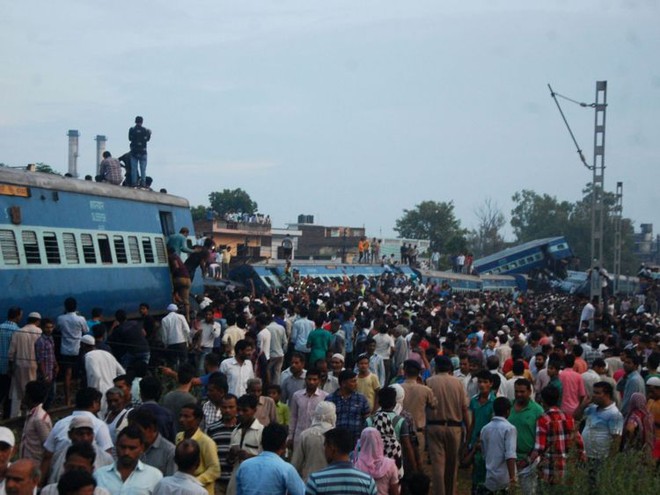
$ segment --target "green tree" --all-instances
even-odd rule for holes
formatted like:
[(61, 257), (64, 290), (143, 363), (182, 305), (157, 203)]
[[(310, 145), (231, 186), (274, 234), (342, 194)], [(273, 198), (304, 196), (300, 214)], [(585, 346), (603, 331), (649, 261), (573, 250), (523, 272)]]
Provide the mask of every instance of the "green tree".
[(206, 213), (208, 209), (208, 207), (203, 205), (199, 205), (190, 208), (192, 216), (193, 221), (195, 221), (204, 220), (206, 217)]
[(36, 165), (36, 171), (38, 172), (56, 175), (60, 175), (61, 176), (62, 174), (54, 169), (49, 165), (42, 162), (37, 162)]
[[(517, 192), (512, 199), (516, 204), (511, 213), (511, 224), (518, 243), (546, 237), (565, 236), (575, 256), (580, 260), (579, 269), (584, 270), (590, 266), (591, 252), (591, 187), (589, 183), (583, 191), (583, 198), (576, 202), (560, 201), (555, 197), (528, 190)], [(613, 271), (615, 225), (614, 218), (615, 195), (605, 191), (603, 202), (605, 207), (603, 223), (603, 265), (609, 272)], [(623, 217), (621, 228), (622, 250), (621, 260), (622, 274), (633, 274), (638, 263), (634, 253), (633, 221)]]
[(231, 212), (239, 212), (252, 214), (257, 212), (258, 206), (256, 202), (251, 199), (248, 193), (240, 188), (232, 190), (226, 188), (221, 192), (213, 192), (209, 194), (209, 200), (211, 207), (217, 214), (222, 215)]
[(531, 190), (523, 190), (514, 194), (512, 198), (516, 205), (511, 212), (511, 222), (517, 242), (521, 243), (541, 238), (565, 235), (568, 224), (574, 209), (575, 205), (567, 201), (560, 201), (555, 197), (545, 194), (541, 195)]
[(453, 202), (423, 201), (411, 210), (405, 209), (401, 218), (397, 219), (394, 229), (402, 238), (422, 239), (431, 240), (431, 250), (444, 254), (455, 252), (466, 249), (467, 244), (466, 235), (468, 230), (461, 228), (460, 221), (455, 216)]

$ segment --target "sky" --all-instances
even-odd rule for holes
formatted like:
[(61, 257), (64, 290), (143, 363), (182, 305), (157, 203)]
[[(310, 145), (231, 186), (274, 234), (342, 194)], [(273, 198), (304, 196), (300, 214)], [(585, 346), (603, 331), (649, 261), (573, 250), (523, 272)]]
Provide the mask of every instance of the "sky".
[[(95, 174), (95, 134), (107, 135), (107, 149), (117, 157), (128, 150), (127, 132), (137, 114), (152, 131), (147, 174), (154, 177), (154, 186), (188, 199), (192, 205), (207, 204), (209, 192), (238, 188), (246, 190), (276, 227), (295, 222), (299, 214), (312, 214), (318, 224), (366, 227), (368, 235), (394, 237), (395, 220), (424, 200), (453, 201), (456, 214), (465, 228), (477, 227), (476, 211), (488, 197), (509, 217), (514, 192), (527, 189), (575, 202), (592, 175), (580, 162), (547, 87), (576, 100), (592, 103), (597, 80), (608, 80), (605, 162), (605, 188), (614, 191), (617, 180), (624, 183), (623, 213), (636, 224), (651, 223), (660, 231), (660, 129), (659, 0), (536, 0), (398, 0), (293, 0), (92, 2), (80, 0), (5, 2), (0, 22), (0, 162), (15, 166), (42, 161), (63, 172), (67, 171), (67, 130), (80, 130), (79, 175)], [(589, 163), (593, 155), (594, 110), (562, 101), (563, 108)]]

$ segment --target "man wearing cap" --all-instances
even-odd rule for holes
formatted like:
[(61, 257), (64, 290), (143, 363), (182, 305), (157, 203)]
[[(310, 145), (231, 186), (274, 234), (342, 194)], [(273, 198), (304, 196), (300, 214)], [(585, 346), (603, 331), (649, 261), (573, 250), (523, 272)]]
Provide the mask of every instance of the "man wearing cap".
[(94, 436), (96, 442), (102, 450), (108, 453), (112, 451), (113, 445), (107, 424), (95, 415), (99, 412), (102, 396), (98, 390), (90, 387), (79, 389), (76, 395), (74, 410), (69, 416), (63, 418), (56, 422), (48, 437), (44, 443), (44, 452), (41, 467), (42, 475), (45, 476), (49, 472), (54, 453), (60, 451), (63, 445), (67, 445), (71, 442), (68, 433), (71, 422), (77, 417), (86, 417), (90, 418), (93, 424)]
[[(151, 131), (143, 126), (143, 117), (137, 116), (135, 119), (135, 126), (129, 129), (128, 138), (130, 142), (131, 162), (131, 186), (145, 186), (147, 162), (147, 143), (151, 137)], [(138, 163), (140, 167), (139, 185), (138, 182)]]
[(190, 340), (190, 328), (185, 317), (177, 312), (178, 308), (176, 304), (169, 304), (167, 307), (168, 314), (161, 320), (161, 331), (163, 342), (167, 350), (167, 356), (168, 366), (173, 367), (177, 367), (181, 364), (187, 362), (187, 356), (188, 344)]
[(458, 469), (458, 462), (463, 424), (469, 431), (470, 423), (470, 417), (468, 413), (468, 398), (462, 382), (451, 374), (453, 367), (450, 359), (445, 356), (437, 356), (435, 360), (436, 374), (427, 380), (427, 385), (432, 391), (437, 401), (437, 406), (435, 410), (430, 410), (426, 419), (428, 438), (428, 444), (431, 463), (434, 468), (432, 475), (434, 491), (434, 495), (449, 495), (457, 493)]
[[(63, 471), (64, 464), (66, 459), (66, 452), (71, 445), (82, 443), (90, 445), (94, 448), (96, 454), (94, 464), (94, 470), (106, 465), (112, 464), (113, 460), (112, 456), (100, 448), (94, 440), (94, 425), (91, 418), (84, 416), (77, 416), (69, 423), (68, 439), (53, 456), (50, 473), (48, 477), (48, 483), (57, 483)], [(48, 473), (43, 473), (44, 478)]]
[(42, 332), (39, 326), (41, 320), (41, 316), (38, 312), (33, 312), (28, 315), (27, 324), (13, 335), (11, 341), (9, 348), (8, 355), (12, 377), (10, 393), (11, 402), (11, 417), (16, 417), (20, 415), (21, 407), (24, 396), (25, 386), (31, 381), (37, 380), (37, 363), (35, 353), (35, 344)]
[(105, 350), (99, 350), (95, 349), (95, 338), (91, 335), (84, 335), (81, 340), (81, 352), (84, 357), (84, 364), (86, 375), (87, 385), (100, 391), (103, 396), (101, 404), (101, 416), (103, 417), (107, 408), (107, 403), (105, 393), (114, 386), (114, 378), (120, 375), (124, 375), (126, 372), (113, 355)]
[(437, 400), (431, 389), (427, 386), (422, 384), (419, 375), (421, 371), (421, 367), (417, 361), (413, 360), (406, 360), (403, 364), (405, 376), (405, 380), (401, 385), (405, 392), (405, 396), (403, 400), (403, 409), (409, 412), (412, 416), (415, 424), (417, 437), (419, 445), (420, 454), (424, 457), (425, 447), (426, 413), (426, 408), (435, 409), (437, 405)]
[(15, 438), (13, 433), (8, 427), (0, 427), (0, 494), (6, 493), (5, 490), (6, 475), (9, 464), (14, 452), (15, 442)]

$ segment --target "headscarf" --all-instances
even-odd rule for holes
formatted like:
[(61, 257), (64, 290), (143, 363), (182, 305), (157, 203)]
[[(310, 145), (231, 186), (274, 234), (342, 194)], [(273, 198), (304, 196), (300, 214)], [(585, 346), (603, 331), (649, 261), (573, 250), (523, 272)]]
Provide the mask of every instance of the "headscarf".
[(311, 426), (321, 426), (328, 430), (335, 427), (336, 423), (336, 407), (334, 403), (327, 401), (320, 401), (312, 414), (312, 419)]
[(398, 415), (400, 415), (403, 409), (403, 401), (405, 398), (405, 389), (399, 384), (394, 384), (389, 386), (396, 390), (396, 404), (394, 408), (394, 412)]
[(648, 410), (646, 406), (646, 399), (644, 394), (638, 392), (631, 395), (630, 404), (630, 410), (625, 420), (625, 426), (630, 422), (635, 424), (637, 428), (637, 434), (641, 444), (646, 447), (653, 451), (655, 439), (654, 434), (654, 420), (652, 415)]
[(376, 428), (366, 427), (362, 432), (354, 453), (354, 466), (361, 471), (368, 474), (373, 478), (377, 480), (385, 476), (389, 470), (396, 469), (396, 465), (394, 460), (389, 458), (384, 455), (384, 449), (382, 437)]

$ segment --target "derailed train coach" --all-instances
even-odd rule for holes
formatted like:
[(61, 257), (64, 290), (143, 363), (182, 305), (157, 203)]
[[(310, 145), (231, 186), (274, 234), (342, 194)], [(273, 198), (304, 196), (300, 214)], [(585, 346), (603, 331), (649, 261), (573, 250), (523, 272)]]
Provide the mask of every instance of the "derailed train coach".
[[(133, 314), (142, 301), (161, 311), (172, 301), (172, 285), (166, 249), (166, 237), (184, 226), (194, 232), (188, 200), (168, 194), (64, 177), (52, 174), (0, 167), (0, 283), (4, 289), (0, 307), (0, 314), (5, 314), (10, 306), (20, 306), (26, 311), (38, 311), (45, 316), (55, 316), (63, 312), (63, 300), (68, 296), (76, 297), (80, 311), (88, 314), (92, 307), (103, 307), (107, 313), (122, 308)], [(202, 292), (203, 288), (198, 280), (192, 291)]]

